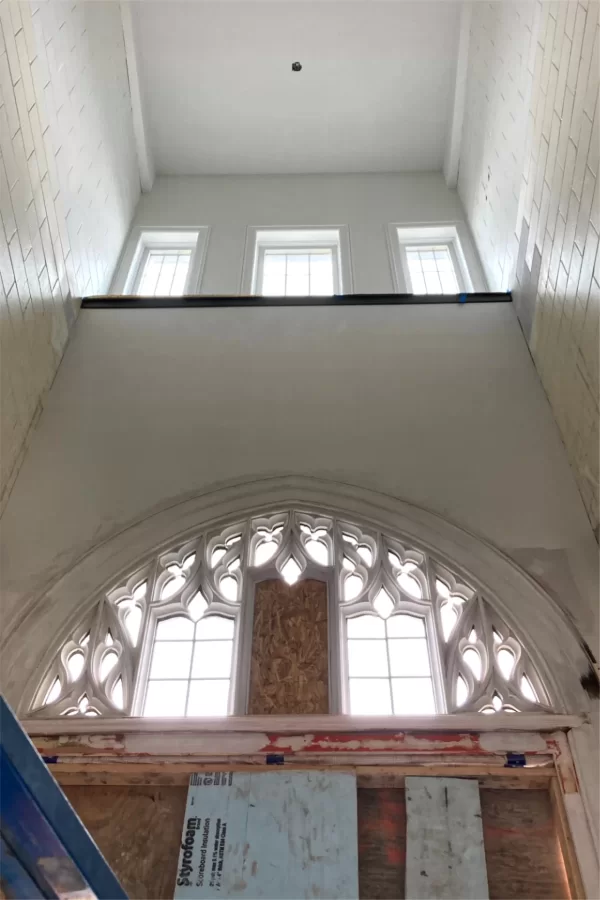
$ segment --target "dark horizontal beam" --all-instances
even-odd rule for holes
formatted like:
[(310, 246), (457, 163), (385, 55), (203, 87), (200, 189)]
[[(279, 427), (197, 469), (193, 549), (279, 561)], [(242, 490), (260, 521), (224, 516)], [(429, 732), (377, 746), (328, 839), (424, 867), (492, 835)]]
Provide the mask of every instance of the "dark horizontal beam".
[(509, 302), (513, 299), (510, 293), (491, 292), (487, 293), (467, 293), (455, 295), (441, 294), (418, 295), (412, 294), (352, 294), (322, 297), (218, 296), (201, 295), (176, 297), (106, 296), (85, 297), (82, 301), (82, 309), (153, 309), (186, 308), (220, 308), (224, 307), (245, 308), (270, 307), (312, 307), (385, 305), (389, 306), (404, 305), (422, 305)]

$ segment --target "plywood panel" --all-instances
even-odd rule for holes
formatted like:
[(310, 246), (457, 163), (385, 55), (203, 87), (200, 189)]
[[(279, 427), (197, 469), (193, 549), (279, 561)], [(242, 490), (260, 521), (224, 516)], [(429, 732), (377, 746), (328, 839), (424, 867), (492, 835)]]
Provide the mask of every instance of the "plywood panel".
[(327, 585), (313, 579), (291, 586), (280, 580), (267, 580), (256, 585), (255, 594), (249, 707), (248, 714), (321, 714), (329, 712), (327, 594)]
[(412, 900), (487, 900), (488, 890), (478, 784), (476, 780), (426, 777), (407, 777), (405, 785), (407, 817), (406, 863), (406, 896)]
[(321, 898), (352, 900), (358, 896), (356, 801), (356, 778), (348, 773), (306, 772), (288, 772), (277, 770), (267, 773), (220, 773), (192, 776), (185, 814), (175, 896), (179, 900), (196, 900), (200, 898), (266, 898), (270, 900), (295, 900)]
[(132, 900), (146, 900), (172, 897), (174, 893), (182, 823), (184, 818), (187, 791), (186, 787), (106, 787), (86, 786), (63, 786), (65, 793), (128, 894)]
[(359, 788), (357, 794), (358, 824), (359, 896), (362, 900), (402, 900), (405, 896), (406, 829), (406, 810), (404, 789), (392, 788), (373, 789), (369, 788)]
[(561, 900), (571, 896), (560, 849), (551, 800), (549, 792), (533, 790), (512, 791), (508, 790), (481, 790), (480, 794), (490, 896), (491, 900)]

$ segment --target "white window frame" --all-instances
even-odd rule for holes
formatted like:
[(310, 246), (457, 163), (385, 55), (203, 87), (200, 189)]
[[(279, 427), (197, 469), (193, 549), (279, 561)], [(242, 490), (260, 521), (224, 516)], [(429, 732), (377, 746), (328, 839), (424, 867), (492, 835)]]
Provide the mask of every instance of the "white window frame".
[(353, 283), (351, 264), (349, 235), (347, 226), (307, 227), (299, 227), (283, 228), (275, 226), (249, 226), (247, 230), (241, 289), (242, 295), (261, 296), (259, 286), (261, 285), (265, 250), (274, 249), (286, 252), (317, 250), (323, 249), (332, 251), (333, 267), (334, 295), (352, 293)]
[(166, 253), (173, 250), (188, 249), (192, 251), (183, 295), (199, 294), (203, 274), (210, 230), (208, 226), (200, 226), (192, 228), (167, 228), (135, 226), (131, 231), (125, 246), (119, 266), (111, 287), (111, 294), (122, 295), (135, 294), (143, 273), (144, 267), (150, 251), (162, 250)]
[[(447, 247), (450, 253), (458, 286), (459, 293), (486, 292), (487, 286), (476, 253), (466, 229), (463, 223), (453, 223), (441, 225), (424, 225), (408, 226), (396, 223), (390, 223), (387, 228), (388, 243), (395, 291), (399, 293), (412, 293), (411, 277), (405, 249), (412, 246)], [(427, 297), (427, 293), (418, 296)]]

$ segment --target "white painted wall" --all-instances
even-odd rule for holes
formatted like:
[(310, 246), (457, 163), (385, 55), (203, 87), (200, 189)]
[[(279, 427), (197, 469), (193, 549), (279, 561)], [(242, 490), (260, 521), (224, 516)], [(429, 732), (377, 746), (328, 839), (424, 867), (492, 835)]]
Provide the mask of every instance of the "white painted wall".
[(598, 104), (600, 38), (598, 2), (497, 1), (490, 3), (473, 3), (467, 81), (467, 97), (458, 187), (491, 289), (511, 289), (522, 325), (559, 426), (592, 527), (598, 530), (600, 498), (599, 452), (600, 194), (600, 124)]
[(158, 177), (151, 192), (142, 196), (134, 221), (135, 226), (183, 226), (208, 225), (211, 229), (204, 274), (200, 289), (203, 294), (240, 294), (247, 226), (280, 226), (349, 225), (354, 292), (377, 293), (393, 292), (392, 270), (387, 240), (387, 224), (393, 222), (405, 224), (457, 222), (468, 253), (471, 243), (461, 204), (456, 192), (448, 189), (441, 174), (389, 175), (371, 174), (367, 175), (239, 176)]
[[(596, 600), (594, 581), (595, 543), (560, 440), (511, 304), (433, 306), (251, 309), (82, 311), (40, 425), (7, 508), (3, 525), (3, 629), (6, 640), (28, 604), (97, 543), (157, 510), (225, 481), (291, 473), (318, 477), (374, 489), (438, 512), (518, 558), (557, 591), (585, 634), (591, 634)], [(19, 678), (27, 676), (27, 665), (20, 659)]]
[(5, 504), (59, 364), (79, 305), (79, 296), (107, 290), (139, 197), (139, 176), (135, 156), (129, 88), (119, 4), (114, 2), (74, 3), (62, 2), (36, 3), (1, 0), (0, 7), (0, 329), (2, 336), (0, 495), (0, 513)]

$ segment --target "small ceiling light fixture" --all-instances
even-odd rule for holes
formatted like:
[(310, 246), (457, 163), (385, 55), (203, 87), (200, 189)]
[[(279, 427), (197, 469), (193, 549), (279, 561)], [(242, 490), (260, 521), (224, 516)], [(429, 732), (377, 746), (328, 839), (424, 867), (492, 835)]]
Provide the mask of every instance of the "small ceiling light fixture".
[(302, 70), (302, 66), (300, 62), (297, 61), (292, 63), (292, 71), (296, 72), (300, 72)]

